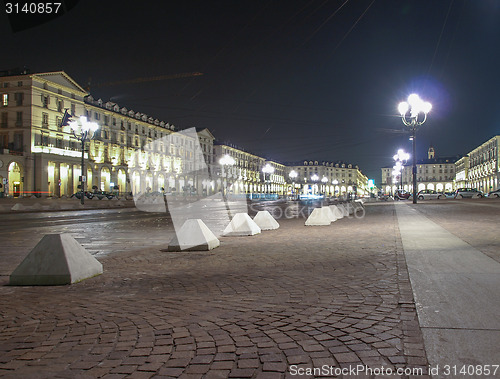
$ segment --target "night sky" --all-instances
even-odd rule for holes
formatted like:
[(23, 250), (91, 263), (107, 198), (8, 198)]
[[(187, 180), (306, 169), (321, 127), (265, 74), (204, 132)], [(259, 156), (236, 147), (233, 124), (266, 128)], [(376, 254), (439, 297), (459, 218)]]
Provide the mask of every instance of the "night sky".
[[(398, 148), (412, 149), (407, 134), (397, 112), (397, 104), (414, 91), (434, 105), (428, 120), (417, 133), (418, 159), (424, 158), (429, 144), (435, 147), (437, 156), (463, 155), (500, 132), (500, 0), (297, 0), (167, 1), (102, 1), (86, 0), (80, 2), (68, 13), (45, 24), (22, 31), (13, 32), (3, 11), (0, 17), (1, 49), (1, 70), (26, 66), (33, 72), (63, 70), (85, 88), (89, 82), (92, 95), (147, 114), (183, 129), (194, 126), (210, 128), (218, 140), (230, 142), (250, 152), (283, 162), (310, 159), (347, 162), (359, 165), (364, 173), (380, 183), (380, 167), (390, 165)], [(108, 82), (200, 71), (202, 76), (132, 84), (102, 85)]]

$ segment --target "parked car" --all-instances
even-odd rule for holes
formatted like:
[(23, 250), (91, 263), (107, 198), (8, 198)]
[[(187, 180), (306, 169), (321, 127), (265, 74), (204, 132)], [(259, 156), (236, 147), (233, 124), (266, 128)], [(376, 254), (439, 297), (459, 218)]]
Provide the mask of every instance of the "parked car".
[[(77, 192), (71, 195), (71, 198), (76, 197), (74, 198), (81, 199), (81, 191), (79, 192)], [(85, 197), (89, 199), (92, 199), (94, 195), (91, 192), (85, 191)]]
[(444, 192), (445, 197), (448, 198), (454, 198), (455, 196), (455, 192)]
[(500, 188), (494, 191), (489, 192), (487, 196), (489, 197), (498, 198), (500, 197)]
[(459, 199), (464, 198), (481, 198), (485, 195), (480, 191), (476, 189), (470, 188), (460, 188), (456, 190), (455, 194), (455, 198)]
[(445, 196), (443, 193), (428, 189), (426, 190), (422, 190), (417, 193), (417, 199), (421, 200), (438, 199), (445, 198)]
[(406, 200), (410, 198), (411, 197), (411, 193), (404, 190), (397, 190), (394, 195), (394, 198), (397, 200)]

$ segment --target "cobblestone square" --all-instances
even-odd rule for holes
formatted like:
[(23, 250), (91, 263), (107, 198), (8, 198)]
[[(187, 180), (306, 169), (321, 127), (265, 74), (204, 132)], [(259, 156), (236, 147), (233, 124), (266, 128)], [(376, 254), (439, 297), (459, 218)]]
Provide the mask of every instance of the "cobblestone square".
[(135, 249), (100, 257), (105, 274), (70, 286), (42, 287), (9, 287), (7, 276), (1, 276), (0, 374), (9, 377), (180, 377), (188, 378), (235, 377), (290, 377), (289, 365), (305, 368), (326, 365), (340, 368), (359, 364), (374, 367), (414, 367), (426, 370), (427, 363), (393, 206), (374, 205), (368, 207), (365, 218), (344, 218), (324, 227), (305, 227), (303, 219), (280, 219), (280, 229), (249, 237), (221, 237), (221, 247), (208, 252), (169, 252), (157, 248)]

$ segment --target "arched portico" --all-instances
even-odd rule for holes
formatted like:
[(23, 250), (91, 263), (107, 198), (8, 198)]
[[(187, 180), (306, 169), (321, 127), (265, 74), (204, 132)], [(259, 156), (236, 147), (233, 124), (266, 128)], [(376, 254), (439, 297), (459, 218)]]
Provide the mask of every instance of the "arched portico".
[(23, 174), (22, 166), (17, 162), (11, 162), (8, 167), (8, 190), (9, 194), (15, 197), (19, 197), (23, 190), (22, 176)]

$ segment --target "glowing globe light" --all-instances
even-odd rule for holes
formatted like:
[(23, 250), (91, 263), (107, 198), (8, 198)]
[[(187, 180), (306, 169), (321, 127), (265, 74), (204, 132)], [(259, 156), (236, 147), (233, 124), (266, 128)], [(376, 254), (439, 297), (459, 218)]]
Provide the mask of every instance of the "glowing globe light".
[(234, 165), (235, 163), (235, 159), (230, 156), (226, 154), (221, 159), (220, 157), (219, 163), (222, 165)]
[[(412, 150), (413, 151), (412, 158), (412, 183), (413, 203), (416, 204), (417, 200), (416, 196), (417, 180), (416, 155), (416, 128), (426, 122), (427, 114), (431, 111), (432, 107), (431, 103), (424, 101), (416, 94), (412, 94), (408, 96), (407, 102), (401, 102), (398, 106), (398, 110), (405, 126), (409, 127), (411, 132)], [(405, 161), (409, 159), (409, 154), (398, 151), (398, 154), (394, 156), (394, 159), (400, 161)]]

